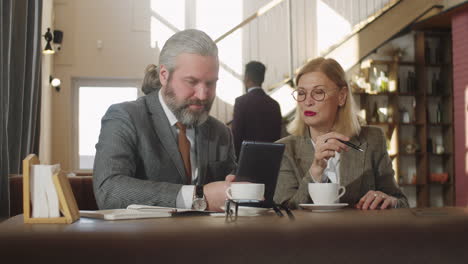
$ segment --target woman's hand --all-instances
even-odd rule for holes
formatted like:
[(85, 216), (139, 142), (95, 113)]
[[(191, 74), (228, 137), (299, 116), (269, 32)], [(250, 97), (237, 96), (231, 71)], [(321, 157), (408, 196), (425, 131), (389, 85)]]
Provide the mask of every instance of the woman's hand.
[(384, 193), (379, 191), (374, 191), (372, 190), (367, 192), (367, 194), (363, 196), (360, 200), (355, 206), (358, 209), (367, 210), (394, 208), (397, 204), (397, 198), (388, 195)]
[(314, 178), (315, 181), (320, 181), (324, 170), (327, 168), (327, 160), (335, 156), (335, 152), (347, 151), (348, 147), (337, 139), (345, 141), (349, 141), (348, 137), (336, 132), (330, 132), (319, 136), (315, 140), (315, 153), (313, 161), (311, 166), (309, 170), (310, 175)]

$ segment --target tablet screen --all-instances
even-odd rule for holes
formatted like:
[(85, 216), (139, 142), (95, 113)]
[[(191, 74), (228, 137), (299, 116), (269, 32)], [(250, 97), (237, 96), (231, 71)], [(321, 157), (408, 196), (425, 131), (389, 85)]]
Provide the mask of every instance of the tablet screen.
[(236, 181), (246, 181), (256, 183), (265, 183), (265, 201), (268, 205), (273, 203), (273, 198), (276, 186), (279, 171), (285, 146), (279, 143), (272, 143), (248, 141), (244, 141), (242, 144), (239, 160), (239, 162), (236, 173)]

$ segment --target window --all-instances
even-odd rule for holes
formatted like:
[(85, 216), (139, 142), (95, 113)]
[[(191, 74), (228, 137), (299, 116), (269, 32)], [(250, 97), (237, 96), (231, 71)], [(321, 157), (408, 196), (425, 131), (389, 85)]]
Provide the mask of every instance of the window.
[(101, 127), (101, 119), (111, 105), (122, 102), (135, 100), (138, 96), (140, 85), (138, 81), (118, 80), (87, 80), (77, 80), (74, 85), (75, 109), (75, 127), (73, 130), (75, 142), (74, 146), (75, 168), (79, 170), (91, 170), (93, 166), (95, 154), (95, 146), (98, 141)]

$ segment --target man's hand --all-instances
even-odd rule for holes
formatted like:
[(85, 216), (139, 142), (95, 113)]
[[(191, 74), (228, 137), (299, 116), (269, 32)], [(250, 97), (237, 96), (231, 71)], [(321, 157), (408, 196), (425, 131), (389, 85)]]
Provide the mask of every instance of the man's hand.
[(206, 198), (209, 211), (215, 211), (222, 212), (221, 206), (225, 206), (226, 194), (226, 190), (231, 184), (235, 179), (235, 175), (229, 175), (225, 177), (225, 181), (212, 182), (204, 186), (204, 193)]

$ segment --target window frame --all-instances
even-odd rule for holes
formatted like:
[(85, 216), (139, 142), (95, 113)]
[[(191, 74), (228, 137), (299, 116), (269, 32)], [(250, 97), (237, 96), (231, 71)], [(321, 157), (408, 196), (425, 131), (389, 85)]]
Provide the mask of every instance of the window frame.
[(141, 89), (142, 80), (133, 78), (121, 78), (117, 77), (111, 78), (102, 78), (80, 77), (74, 77), (71, 79), (72, 85), (72, 126), (71, 135), (72, 139), (71, 146), (71, 160), (72, 170), (76, 173), (81, 174), (85, 173), (86, 174), (92, 173), (94, 171), (91, 169), (81, 169), (80, 166), (79, 143), (79, 102), (79, 95), (80, 87), (103, 87), (116, 88), (137, 87), (137, 98), (138, 98), (144, 95)]

